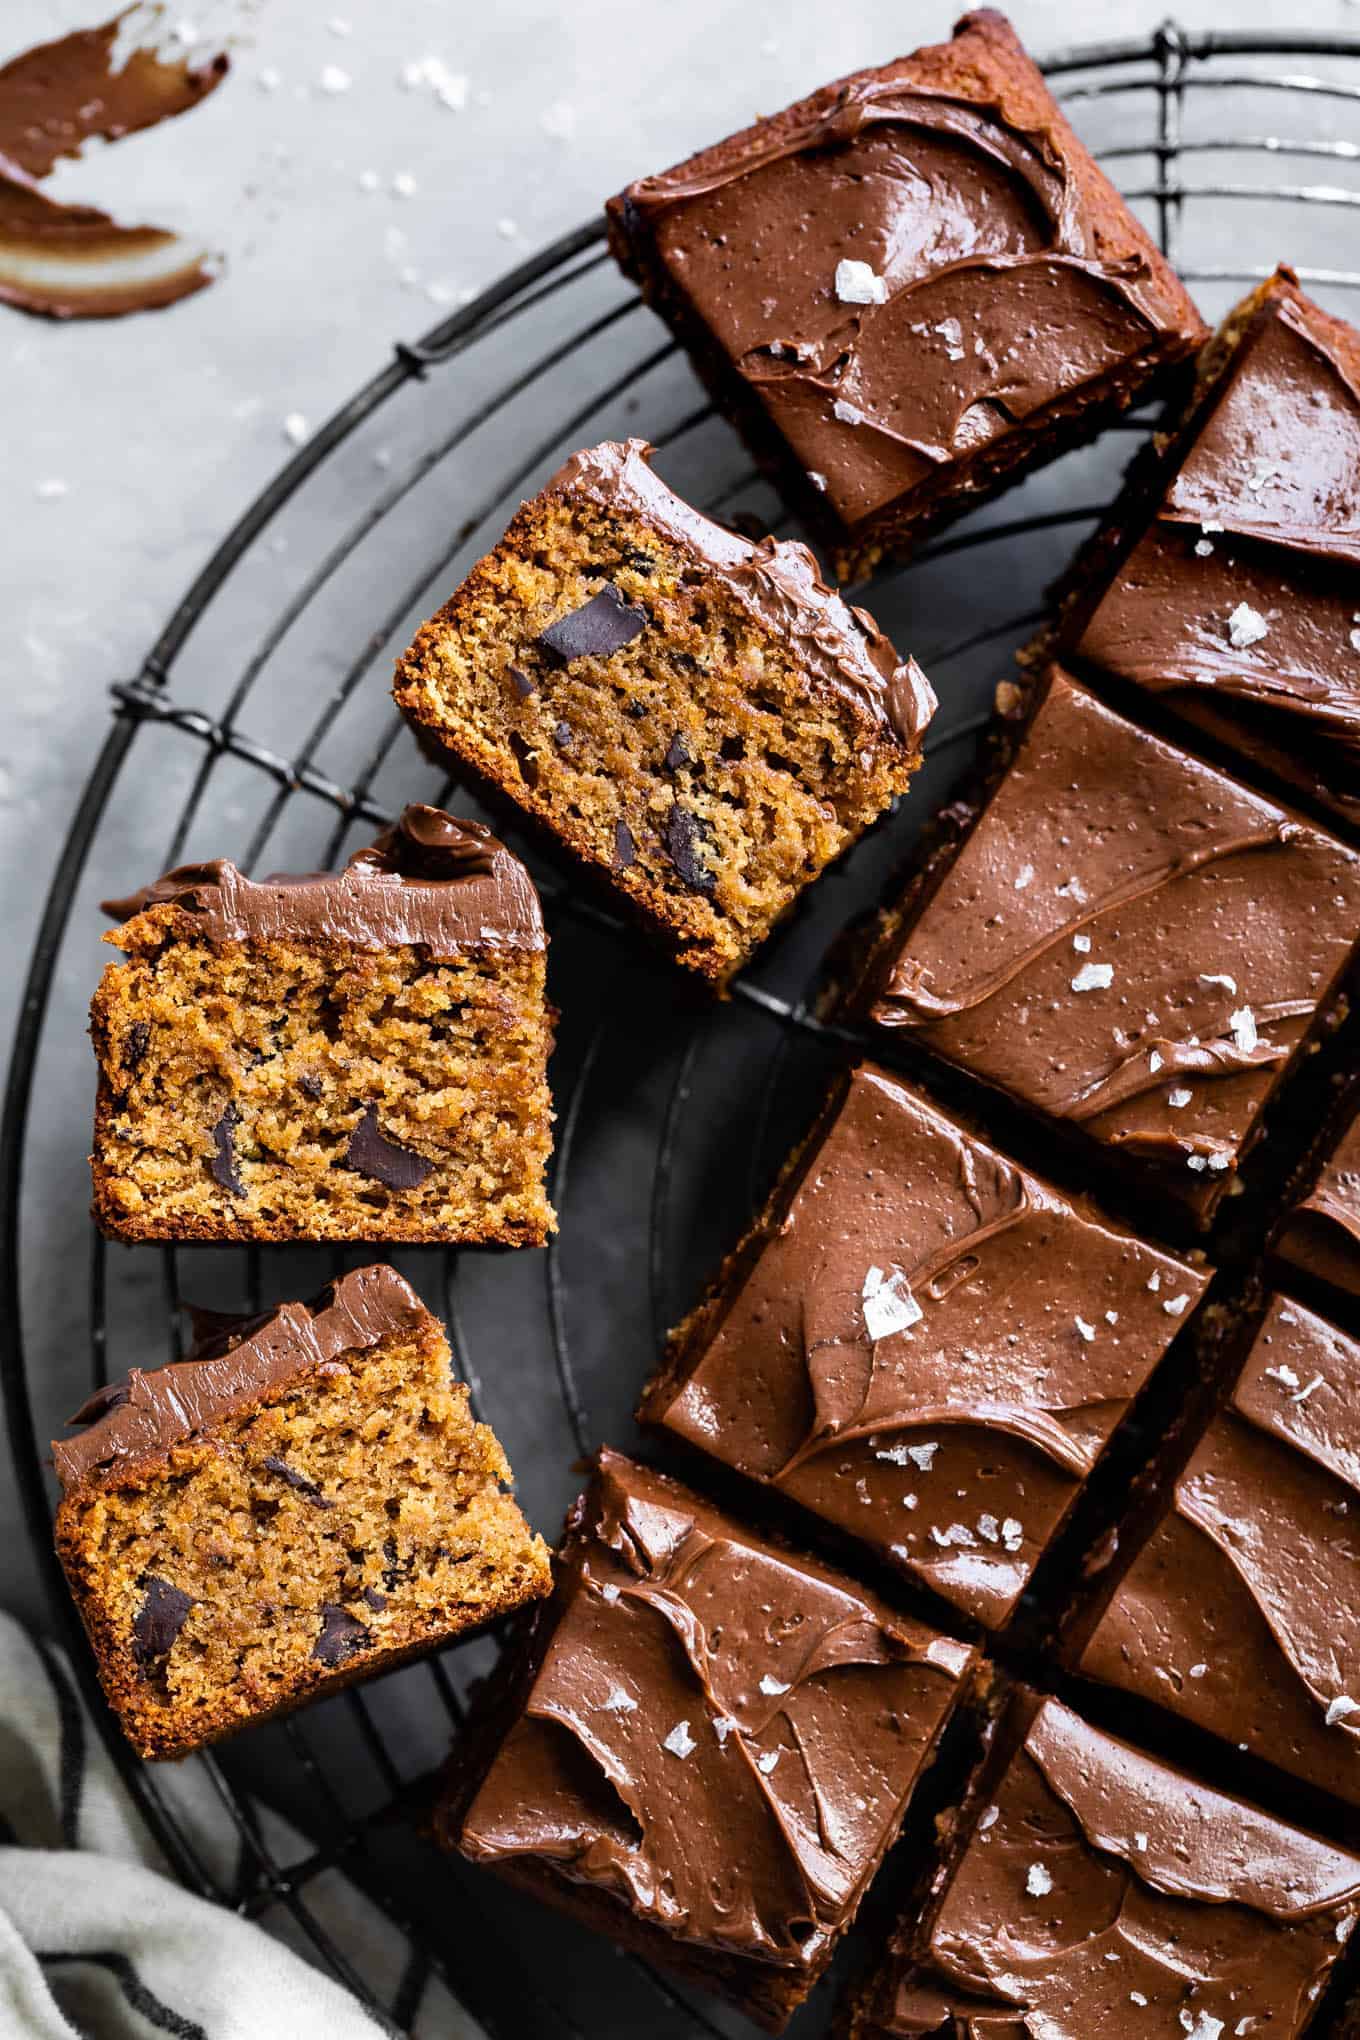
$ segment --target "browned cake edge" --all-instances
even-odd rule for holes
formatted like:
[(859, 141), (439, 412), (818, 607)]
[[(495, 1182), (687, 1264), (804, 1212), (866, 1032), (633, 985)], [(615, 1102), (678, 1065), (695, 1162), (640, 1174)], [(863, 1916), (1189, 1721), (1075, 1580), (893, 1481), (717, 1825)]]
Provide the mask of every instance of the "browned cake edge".
[[(524, 1523), (525, 1552), (534, 1560), (533, 1576), (522, 1584), (509, 1582), (472, 1610), (459, 1610), (428, 1634), (404, 1646), (363, 1650), (338, 1669), (319, 1665), (314, 1676), (299, 1682), (274, 1705), (244, 1718), (225, 1709), (194, 1717), (193, 1732), (176, 1734), (170, 1721), (148, 1719), (125, 1635), (115, 1629), (97, 1590), (96, 1576), (80, 1533), (80, 1488), (74, 1488), (59, 1503), (53, 1526), (56, 1552), (93, 1653), (101, 1685), (129, 1743), (146, 1762), (178, 1759), (246, 1728), (260, 1726), (345, 1687), (387, 1673), (515, 1612), (551, 1592), (551, 1555), (543, 1540)], [(94, 1484), (102, 1490), (141, 1485), (170, 1469), (172, 1450), (128, 1459)], [(433, 1315), (423, 1311), (413, 1330), (424, 1352), (441, 1364), (449, 1352), (445, 1331)], [(294, 1394), (317, 1369), (309, 1367), (233, 1410), (234, 1418)]]
[[(480, 594), (479, 574), (487, 562), (533, 546), (544, 494), (522, 503), (499, 541), (420, 630), (396, 664), (393, 696), (427, 756), (444, 767), (453, 767), (493, 812), (517, 825), (548, 852), (565, 852), (596, 898), (623, 912), (662, 944), (673, 959), (719, 993), (778, 924), (797, 911), (808, 885), (771, 921), (753, 934), (735, 959), (724, 958), (710, 940), (690, 927), (666, 888), (648, 881), (636, 867), (620, 872), (604, 862), (589, 830), (510, 771), (488, 745), (480, 749), (463, 739), (458, 728), (427, 707), (422, 688), (433, 673), (432, 653), (442, 638), (459, 634), (464, 614), (472, 610)], [(895, 795), (906, 791), (922, 760), (919, 745), (905, 746), (889, 729), (866, 714), (857, 717), (863, 747), (894, 766)], [(809, 695), (850, 713), (845, 698), (804, 668)], [(682, 550), (668, 534), (638, 516), (633, 520), (654, 533), (664, 552), (679, 557)], [(886, 806), (853, 835), (839, 855), (845, 855), (891, 812)]]

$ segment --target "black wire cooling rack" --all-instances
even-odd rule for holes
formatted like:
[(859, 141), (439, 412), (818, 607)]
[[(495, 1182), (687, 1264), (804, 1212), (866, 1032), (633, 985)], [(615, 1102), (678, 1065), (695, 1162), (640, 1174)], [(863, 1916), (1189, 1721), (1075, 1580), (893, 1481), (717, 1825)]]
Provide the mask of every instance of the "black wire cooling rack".
[[(114, 687), (115, 718), (62, 850), (26, 981), (0, 1147), (0, 1282), (8, 1299), (0, 1355), (18, 1487), (57, 1625), (123, 1780), (186, 1887), (278, 1926), (391, 2027), (405, 2032), (440, 1981), (499, 2039), (742, 2034), (746, 2026), (434, 1850), (418, 1833), (422, 1791), (495, 1648), (494, 1638), (437, 1656), (193, 1760), (199, 1792), (218, 1800), (235, 1843), (230, 1863), (205, 1843), (180, 1779), (135, 1762), (112, 1723), (51, 1550), (46, 1440), (93, 1384), (179, 1351), (180, 1297), (246, 1309), (311, 1291), (365, 1252), (108, 1249), (87, 1224), (84, 1004), (99, 966), (97, 899), (185, 859), (225, 853), (248, 869), (329, 866), (411, 797), (476, 807), (421, 760), (387, 699), (391, 656), (499, 532), (512, 506), (578, 444), (635, 430), (656, 441), (666, 478), (718, 516), (789, 522), (659, 326), (608, 262), (598, 221), (568, 235), (393, 357), (287, 464), (213, 554), (131, 680)], [(943, 701), (922, 774), (900, 814), (823, 883), (721, 1005), (707, 1004), (533, 855), (550, 919), (553, 993), (565, 1013), (555, 1067), (559, 1239), (543, 1253), (393, 1254), (450, 1329), (479, 1408), (506, 1442), (530, 1516), (550, 1533), (577, 1485), (579, 1457), (603, 1438), (629, 1443), (630, 1411), (665, 1325), (681, 1315), (746, 1218), (846, 1043), (807, 1011), (829, 942), (865, 905), (963, 768), (1010, 651), (1032, 627), (1041, 590), (1100, 512), (1151, 420), (1134, 416), (875, 582), (869, 600), (886, 629), (930, 671)], [(1169, 24), (1150, 41), (1085, 46), (1045, 66), (1077, 126), (1157, 234), (1211, 318), (1283, 258), (1319, 296), (1353, 315), (1360, 274), (1335, 260), (1355, 248), (1360, 202), (1360, 38), (1184, 33)], [(335, 1901), (337, 1871), (390, 1923), (381, 1955)], [(795, 2025), (805, 2037), (825, 2030), (825, 1992)], [(451, 2010), (428, 2031), (460, 2031)]]

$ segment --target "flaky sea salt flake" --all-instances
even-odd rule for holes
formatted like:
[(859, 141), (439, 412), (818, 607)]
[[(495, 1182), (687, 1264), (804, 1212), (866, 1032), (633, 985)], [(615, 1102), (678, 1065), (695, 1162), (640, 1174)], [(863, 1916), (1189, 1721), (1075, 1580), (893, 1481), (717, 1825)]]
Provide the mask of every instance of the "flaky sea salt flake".
[(865, 1276), (862, 1291), (862, 1307), (865, 1330), (870, 1340), (876, 1343), (907, 1329), (922, 1319), (924, 1313), (909, 1289), (905, 1272), (896, 1266), (887, 1271), (871, 1265)]
[(1246, 603), (1238, 603), (1228, 620), (1228, 639), (1233, 649), (1244, 649), (1264, 639), (1268, 633), (1268, 624), (1262, 615)]
[(1239, 1052), (1245, 1055), (1253, 1053), (1257, 1049), (1259, 1039), (1254, 1015), (1250, 1006), (1244, 1005), (1230, 1013), (1229, 1026)]
[(834, 281), (834, 293), (841, 303), (866, 305), (885, 303), (887, 296), (887, 282), (865, 262), (846, 258), (837, 263)]
[(688, 1720), (679, 1720), (663, 1740), (661, 1747), (681, 1760), (688, 1758), (697, 1746), (696, 1742), (690, 1732), (690, 1726)]
[(1027, 1894), (1034, 1896), (1046, 1896), (1052, 1891), (1053, 1883), (1051, 1874), (1043, 1864), (1035, 1862), (1027, 1868), (1025, 1887)]
[(1071, 981), (1071, 988), (1074, 993), (1084, 993), (1092, 990), (1109, 988), (1113, 982), (1114, 970), (1112, 964), (1091, 962), (1083, 965)]

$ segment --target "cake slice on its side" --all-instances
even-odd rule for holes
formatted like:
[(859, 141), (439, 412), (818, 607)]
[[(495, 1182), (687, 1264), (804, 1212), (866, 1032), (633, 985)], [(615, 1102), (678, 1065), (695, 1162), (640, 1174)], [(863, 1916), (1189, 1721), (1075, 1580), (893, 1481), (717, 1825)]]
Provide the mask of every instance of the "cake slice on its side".
[(143, 1758), (175, 1757), (449, 1641), (548, 1592), (550, 1557), (507, 1491), (511, 1471), (496, 1437), (469, 1414), (467, 1389), (450, 1381), (450, 1350), (442, 1329), (395, 1270), (377, 1264), (346, 1275), (310, 1305), (286, 1304), (258, 1319), (226, 1319), (204, 1313), (200, 1339), (186, 1360), (102, 1388), (72, 1421), (85, 1428), (52, 1446), (64, 1493), (56, 1518), (57, 1549), (98, 1661), (100, 1679), (130, 1741)]
[(106, 970), (92, 1002), (92, 1033), (99, 1064), (94, 1153), (94, 1216), (108, 1236), (129, 1240), (330, 1240), (541, 1244), (555, 1223), (543, 1186), (553, 1120), (546, 1074), (553, 1020), (545, 1001), (545, 935), (538, 898), (525, 868), (484, 828), (417, 805), (341, 873), (249, 880), (227, 861), (176, 869), (132, 899), (108, 905), (125, 923), (107, 937), (128, 959)]
[(935, 699), (915, 663), (901, 660), (870, 619), (823, 585), (807, 548), (766, 539), (757, 545), (712, 522), (674, 495), (651, 468), (646, 443), (634, 439), (579, 452), (513, 520), (504, 537), (421, 632), (398, 664), (394, 696), (420, 736), (581, 860), (685, 964), (718, 985), (742, 964), (808, 884), (908, 787)]
[(1207, 333), (1182, 283), (1074, 133), (1005, 17), (988, 8), (964, 16), (950, 41), (843, 79), (664, 172), (633, 183), (607, 206), (615, 256), (690, 352), (720, 404), (814, 527), (824, 529), (840, 576), (856, 578), (1031, 469), (1089, 438), (1192, 354)]

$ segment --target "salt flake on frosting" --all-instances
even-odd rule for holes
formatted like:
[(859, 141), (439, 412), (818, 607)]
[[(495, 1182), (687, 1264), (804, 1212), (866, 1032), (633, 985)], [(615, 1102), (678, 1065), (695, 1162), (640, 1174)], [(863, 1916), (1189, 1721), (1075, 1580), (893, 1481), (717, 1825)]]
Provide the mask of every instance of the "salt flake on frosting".
[(1164, 1299), (1162, 1307), (1166, 1314), (1175, 1317), (1182, 1315), (1188, 1306), (1190, 1301), (1189, 1293), (1183, 1293)]
[(1082, 954), (1089, 953), (1091, 946), (1091, 938), (1089, 934), (1077, 933), (1072, 937), (1072, 946), (1075, 951)]
[(681, 1760), (688, 1758), (698, 1745), (690, 1732), (690, 1726), (688, 1720), (679, 1720), (663, 1740), (661, 1747)]
[(1229, 1015), (1229, 1025), (1239, 1052), (1250, 1055), (1257, 1048), (1259, 1039), (1254, 1015), (1250, 1006), (1244, 1005)]
[(928, 1472), (939, 1449), (938, 1442), (932, 1442), (908, 1446), (906, 1450), (911, 1462), (924, 1472)]
[(894, 1267), (887, 1272), (873, 1265), (866, 1273), (862, 1290), (862, 1305), (865, 1328), (870, 1340), (876, 1343), (910, 1327), (922, 1319), (923, 1312), (910, 1290), (904, 1270)]
[(1051, 1874), (1043, 1864), (1035, 1862), (1029, 1866), (1026, 1875), (1025, 1889), (1028, 1894), (1034, 1896), (1046, 1896), (1053, 1890), (1053, 1880)]
[(1018, 1552), (1023, 1542), (1023, 1526), (1018, 1518), (1008, 1517), (1002, 1522), (1001, 1533), (1004, 1548), (1011, 1553)]
[(759, 1681), (759, 1689), (763, 1695), (774, 1697), (788, 1693), (791, 1689), (789, 1684), (781, 1682), (769, 1675), (763, 1675)]
[(630, 1713), (637, 1710), (638, 1704), (636, 1699), (619, 1686), (615, 1686), (602, 1704), (603, 1710), (614, 1713)]
[(1238, 989), (1236, 981), (1231, 975), (1219, 973), (1212, 974), (1200, 973), (1200, 981), (1207, 984), (1223, 986), (1230, 994), (1236, 995)]
[(851, 259), (842, 259), (837, 265), (834, 282), (835, 295), (841, 303), (869, 305), (885, 303), (887, 296), (887, 281), (875, 272), (867, 262)]
[(1025, 890), (1033, 881), (1036, 874), (1033, 864), (1026, 863), (1017, 874), (1013, 882), (1017, 891)]
[(1074, 993), (1084, 993), (1091, 990), (1108, 988), (1112, 984), (1114, 973), (1113, 964), (1091, 962), (1083, 965), (1071, 981), (1071, 988)]
[(1307, 1401), (1317, 1389), (1324, 1384), (1324, 1378), (1319, 1372), (1304, 1386), (1299, 1388), (1292, 1394), (1291, 1399), (1295, 1404), (1301, 1404)]
[(763, 1775), (769, 1776), (778, 1764), (782, 1751), (778, 1749), (763, 1753), (757, 1760), (757, 1767)]
[(1286, 1390), (1297, 1390), (1300, 1385), (1300, 1379), (1296, 1372), (1286, 1364), (1282, 1363), (1279, 1367), (1268, 1367), (1263, 1370), (1265, 1376), (1275, 1380)]
[(1234, 610), (1228, 620), (1228, 638), (1233, 649), (1244, 649), (1264, 639), (1268, 633), (1268, 623), (1261, 614), (1243, 601)]
[(1094, 1342), (1096, 1335), (1095, 1328), (1078, 1314), (1074, 1319), (1075, 1326), (1082, 1340), (1087, 1343)]
[(1183, 1109), (1191, 1103), (1193, 1094), (1189, 1088), (1179, 1087), (1170, 1091), (1167, 1096), (1167, 1103), (1173, 1109)]

